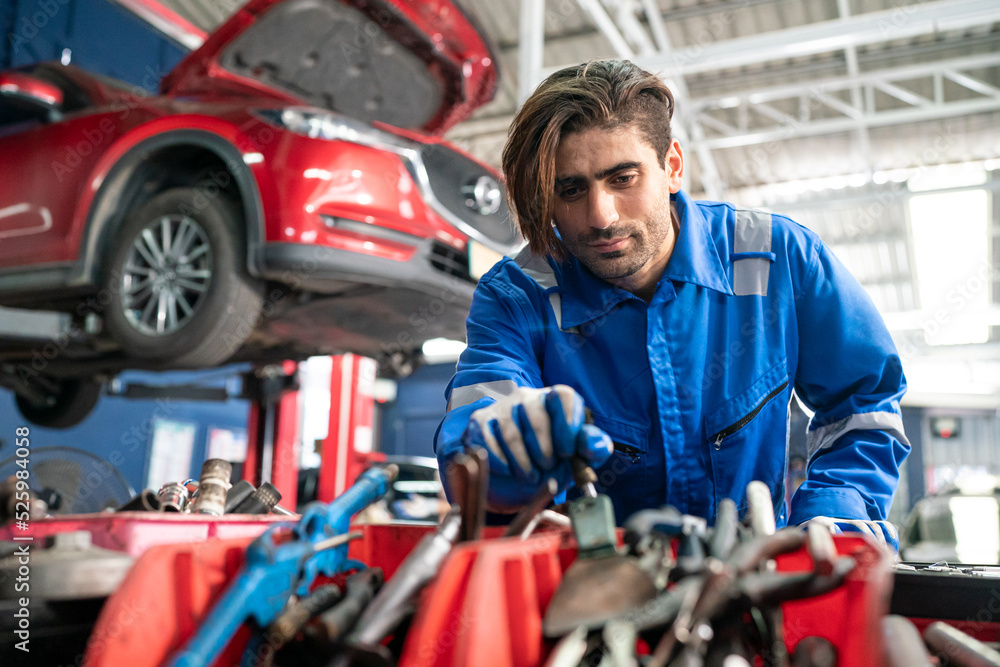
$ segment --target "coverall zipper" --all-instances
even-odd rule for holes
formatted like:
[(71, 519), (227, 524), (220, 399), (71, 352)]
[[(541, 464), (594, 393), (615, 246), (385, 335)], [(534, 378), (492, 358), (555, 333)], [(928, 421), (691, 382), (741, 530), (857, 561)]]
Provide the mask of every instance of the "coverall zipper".
[(722, 440), (740, 430), (747, 424), (762, 410), (765, 405), (786, 389), (789, 383), (787, 380), (782, 384), (771, 392), (750, 412), (737, 421), (709, 438), (713, 443), (716, 450), (720, 450)]
[(613, 443), (615, 450), (627, 455), (631, 458), (632, 463), (636, 463), (639, 459), (642, 451), (636, 447), (616, 442)]

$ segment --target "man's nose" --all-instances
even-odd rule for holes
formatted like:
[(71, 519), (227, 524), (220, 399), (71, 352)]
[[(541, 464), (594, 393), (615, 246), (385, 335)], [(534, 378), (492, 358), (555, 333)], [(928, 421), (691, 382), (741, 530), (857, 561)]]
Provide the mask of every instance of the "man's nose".
[(602, 188), (591, 188), (590, 214), (590, 225), (595, 228), (603, 229), (615, 223), (620, 219), (617, 210), (617, 203), (614, 194)]

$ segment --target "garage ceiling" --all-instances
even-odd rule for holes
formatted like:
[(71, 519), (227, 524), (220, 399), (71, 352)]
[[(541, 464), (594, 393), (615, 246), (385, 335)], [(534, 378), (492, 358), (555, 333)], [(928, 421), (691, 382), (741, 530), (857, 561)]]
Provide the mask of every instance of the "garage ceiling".
[[(695, 196), (722, 199), (787, 213), (820, 234), (864, 284), (893, 330), (910, 370), (912, 400), (1000, 407), (1000, 284), (992, 270), (1000, 210), (986, 196), (982, 232), (972, 229), (964, 269), (961, 256), (939, 297), (927, 296), (931, 279), (915, 228), (914, 207), (927, 209), (926, 193), (996, 192), (1000, 185), (1000, 3), (995, 0), (607, 0), (457, 0), (484, 30), (496, 51), (501, 77), (497, 97), (447, 136), (483, 161), (497, 166), (508, 126), (518, 104), (543, 77), (560, 67), (595, 58), (626, 57), (662, 75), (678, 98), (674, 129), (687, 153), (685, 188)], [(242, 4), (237, 0), (161, 0), (205, 31), (212, 29)], [(978, 344), (932, 346), (942, 307), (949, 327), (993, 325)], [(941, 219), (939, 233), (946, 237), (955, 220)], [(939, 373), (923, 369), (948, 368), (947, 382)]]
[[(689, 191), (720, 197), (743, 187), (922, 165), (921, 144), (943, 134), (962, 136), (934, 157), (934, 164), (994, 158), (998, 156), (1000, 108), (1000, 4), (993, 0), (939, 0), (921, 3), (871, 0), (457, 0), (484, 30), (498, 54), (501, 82), (495, 100), (449, 135), (483, 160), (497, 165), (506, 129), (520, 99), (547, 74), (560, 67), (594, 58), (623, 56), (665, 76), (678, 97), (677, 128), (689, 152)], [(161, 2), (209, 32), (242, 4), (241, 0), (163, 0)]]

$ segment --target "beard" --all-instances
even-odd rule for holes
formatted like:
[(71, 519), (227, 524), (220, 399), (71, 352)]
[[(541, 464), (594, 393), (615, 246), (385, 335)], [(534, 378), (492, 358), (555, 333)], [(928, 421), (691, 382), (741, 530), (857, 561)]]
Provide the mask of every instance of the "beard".
[[(625, 278), (636, 273), (656, 257), (675, 230), (669, 197), (663, 197), (664, 201), (650, 212), (645, 219), (616, 224), (602, 229), (593, 229), (569, 238), (564, 236), (562, 240), (568, 252), (597, 277), (606, 280)], [(623, 248), (609, 252), (601, 252), (590, 245), (596, 242), (617, 240), (626, 238), (631, 239)]]

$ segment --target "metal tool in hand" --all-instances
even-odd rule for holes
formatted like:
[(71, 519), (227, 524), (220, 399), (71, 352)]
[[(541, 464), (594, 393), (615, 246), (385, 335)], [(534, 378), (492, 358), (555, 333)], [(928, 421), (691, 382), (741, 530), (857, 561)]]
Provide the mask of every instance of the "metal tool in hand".
[(212, 663), (243, 622), (252, 618), (261, 629), (272, 623), (293, 595), (306, 595), (318, 575), (332, 576), (346, 569), (364, 565), (347, 560), (347, 542), (327, 549), (331, 539), (347, 533), (351, 516), (383, 496), (398, 473), (397, 465), (369, 469), (344, 493), (329, 504), (315, 503), (310, 505), (296, 524), (280, 524), (271, 528), (254, 540), (247, 549), (245, 565), (205, 619), (196, 633), (168, 664), (174, 667), (195, 667)]
[(584, 461), (574, 458), (573, 463), (575, 479), (584, 496), (569, 503), (569, 512), (578, 545), (578, 556), (565, 573), (548, 606), (543, 621), (543, 634), (548, 637), (562, 636), (578, 627), (595, 628), (655, 598), (657, 592), (651, 577), (638, 566), (637, 559), (618, 552), (613, 508), (610, 497), (597, 493), (595, 486), (596, 474)]

